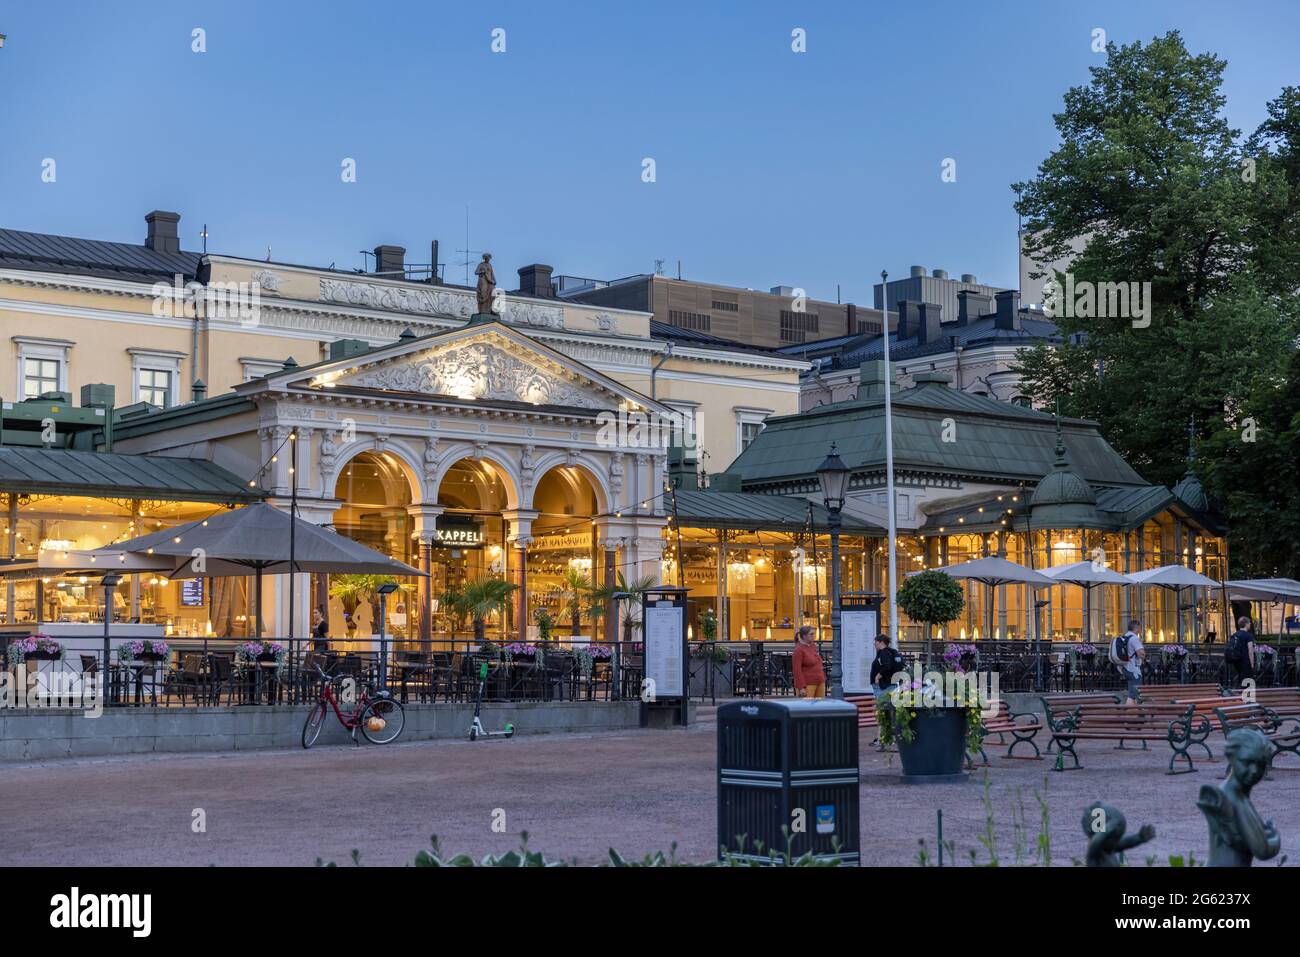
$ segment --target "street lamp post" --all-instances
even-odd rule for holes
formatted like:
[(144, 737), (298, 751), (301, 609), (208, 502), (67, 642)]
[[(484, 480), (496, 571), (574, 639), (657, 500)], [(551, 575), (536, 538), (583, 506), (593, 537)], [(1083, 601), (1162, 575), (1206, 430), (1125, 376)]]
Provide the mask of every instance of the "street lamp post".
[(842, 653), (841, 640), (839, 535), (841, 518), (850, 472), (837, 453), (836, 446), (833, 442), (828, 456), (818, 468), (816, 473), (820, 484), (824, 505), (828, 511), (831, 541), (831, 626), (832, 632), (831, 697), (842, 698)]
[(384, 582), (377, 587), (380, 609), (380, 619), (378, 677), (378, 684), (381, 689), (386, 687), (387, 669), (386, 605), (387, 596), (397, 590), (399, 586), (396, 582)]
[(122, 576), (115, 574), (106, 574), (101, 583), (104, 589), (105, 612), (104, 616), (103, 651), (103, 664), (100, 676), (100, 685), (101, 695), (107, 694), (111, 663), (110, 632), (113, 610), (112, 598), (115, 590), (122, 580)]

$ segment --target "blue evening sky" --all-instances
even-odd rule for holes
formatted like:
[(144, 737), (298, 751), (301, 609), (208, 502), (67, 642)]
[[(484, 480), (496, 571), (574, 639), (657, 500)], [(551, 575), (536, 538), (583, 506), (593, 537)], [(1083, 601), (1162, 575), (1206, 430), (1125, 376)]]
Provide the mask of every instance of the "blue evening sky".
[[(818, 297), (870, 303), (870, 285), (883, 267), (900, 277), (913, 262), (1012, 286), (1016, 283), (1016, 222), (1009, 183), (1031, 174), (1056, 141), (1051, 118), (1068, 86), (1086, 82), (1094, 27), (1121, 43), (1181, 29), (1189, 48), (1225, 57), (1229, 120), (1252, 131), (1283, 84), (1295, 81), (1300, 5), (1291, 0), (1243, 3), (1199, 2), (743, 2), (272, 2), (60, 2), (0, 3), (0, 225), (93, 238), (140, 242), (150, 208), (179, 211), (184, 248), (198, 250), (205, 221), (216, 252), (316, 265), (361, 266), (360, 251), (382, 243), (405, 245), (411, 262), (427, 262), (429, 240), (439, 238), (449, 280), (461, 281), (467, 203), (471, 248), (493, 250), (501, 284), (513, 289), (517, 267), (539, 260), (571, 274), (609, 278), (652, 270), (657, 257), (690, 278), (754, 287), (793, 284)], [(206, 29), (207, 53), (190, 52), (193, 28)], [(356, 159), (357, 183), (340, 181), (342, 159)], [(807, 53), (791, 52), (791, 30), (807, 31)], [(941, 183), (941, 162), (956, 159), (957, 182)], [(43, 159), (56, 159), (57, 182), (41, 182)], [(641, 182), (645, 157), (655, 159), (657, 182)], [(489, 49), (497, 27), (505, 29), (506, 52)]]

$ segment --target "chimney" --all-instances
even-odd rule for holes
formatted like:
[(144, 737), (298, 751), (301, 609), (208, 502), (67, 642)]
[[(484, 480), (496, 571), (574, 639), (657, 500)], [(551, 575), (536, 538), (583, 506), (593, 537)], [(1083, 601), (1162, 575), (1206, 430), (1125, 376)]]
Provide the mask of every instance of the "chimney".
[(192, 385), (192, 401), (197, 402), (203, 401), (206, 397), (207, 393), (207, 388), (202, 379), (195, 379)]
[(392, 245), (381, 245), (374, 248), (375, 265), (374, 274), (383, 275), (389, 278), (401, 279), (405, 278), (405, 266), (404, 262), (405, 248), (400, 246)]
[(992, 312), (992, 299), (989, 295), (972, 290), (963, 290), (958, 292), (958, 313), (957, 326), (963, 327), (980, 318)]
[(431, 270), (427, 281), (431, 284), (441, 284), (441, 280), (438, 273), (439, 251), (439, 241), (435, 239), (431, 241)]
[(158, 253), (180, 253), (180, 246), (177, 227), (180, 217), (177, 213), (159, 210), (155, 210), (146, 214), (147, 234), (145, 245)]
[(917, 314), (917, 303), (909, 300), (899, 300), (897, 304), (897, 313), (898, 317), (896, 331), (899, 340), (916, 337), (918, 334), (919, 318)]
[(921, 344), (933, 343), (942, 337), (941, 326), (941, 318), (942, 305), (926, 302), (917, 303), (917, 308), (919, 316), (918, 329), (918, 337)]
[(519, 292), (524, 295), (542, 298), (555, 298), (551, 280), (553, 266), (535, 263), (518, 269), (518, 273), (520, 280)]
[(861, 363), (859, 367), (859, 381), (856, 395), (858, 399), (884, 396), (885, 374), (885, 365), (883, 360), (868, 360)]
[(932, 272), (932, 278), (943, 280), (948, 280), (948, 273), (942, 269), (934, 269)]
[(1007, 290), (996, 293), (996, 304), (995, 325), (996, 329), (1021, 331), (1022, 326), (1019, 312), (1020, 308), (1019, 292), (1015, 290)]

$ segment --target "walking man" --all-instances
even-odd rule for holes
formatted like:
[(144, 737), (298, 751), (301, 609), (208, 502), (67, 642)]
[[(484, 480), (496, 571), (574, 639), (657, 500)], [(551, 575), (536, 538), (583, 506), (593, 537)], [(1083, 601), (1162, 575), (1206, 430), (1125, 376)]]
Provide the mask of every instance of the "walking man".
[(1227, 669), (1227, 677), (1231, 680), (1235, 670), (1236, 680), (1231, 686), (1240, 689), (1246, 680), (1255, 678), (1254, 661), (1254, 637), (1250, 629), (1251, 622), (1249, 617), (1242, 616), (1237, 622), (1238, 630), (1231, 635), (1226, 645), (1224, 658)]
[(1138, 619), (1128, 621), (1128, 629), (1125, 634), (1114, 639), (1109, 650), (1109, 660), (1115, 665), (1126, 682), (1127, 704), (1137, 704), (1142, 672), (1142, 662), (1145, 656), (1145, 651), (1139, 636), (1141, 624)]

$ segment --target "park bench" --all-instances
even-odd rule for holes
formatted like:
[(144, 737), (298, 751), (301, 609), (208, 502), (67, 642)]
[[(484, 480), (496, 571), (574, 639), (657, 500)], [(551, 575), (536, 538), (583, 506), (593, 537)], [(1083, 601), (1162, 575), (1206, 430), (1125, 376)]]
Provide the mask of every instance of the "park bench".
[[(1225, 738), (1231, 731), (1241, 728), (1252, 728), (1263, 734), (1274, 746), (1274, 751), (1270, 759), (1270, 765), (1282, 751), (1287, 751), (1300, 758), (1300, 720), (1293, 716), (1280, 715), (1269, 707), (1258, 703), (1239, 703), (1221, 706), (1213, 710)], [(1283, 729), (1283, 723), (1290, 721), (1292, 726)]]
[(1039, 730), (1044, 726), (1042, 718), (1033, 712), (1011, 712), (1008, 703), (1005, 699), (998, 699), (995, 716), (984, 718), (984, 734), (981, 739), (979, 753), (984, 765), (988, 765), (989, 761), (983, 747), (984, 740), (989, 736), (995, 734), (999, 736), (999, 743), (1006, 743), (1006, 734), (1011, 733), (1013, 739), (1005, 756), (1009, 758), (1015, 757), (1014, 748), (1021, 744), (1029, 744), (1035, 752), (1034, 757), (1022, 756), (1024, 760), (1041, 759), (1041, 753), (1034, 739)]
[[(1100, 702), (1117, 703), (1124, 700), (1112, 693), (1095, 693), (1061, 693), (1044, 695), (1040, 697), (1043, 707), (1044, 716), (1050, 729), (1053, 722), (1071, 713), (1075, 706)], [(1046, 751), (1050, 754), (1054, 749), (1054, 740), (1049, 738)]]
[[(1252, 694), (1254, 702), (1265, 706), (1283, 717), (1295, 717), (1300, 718), (1300, 690), (1295, 687), (1278, 687), (1274, 688), (1255, 688)], [(1240, 699), (1241, 692), (1237, 691), (1234, 695)]]
[[(878, 725), (875, 707), (876, 700), (874, 695), (846, 695), (844, 700), (853, 703), (858, 710), (858, 726), (860, 731), (869, 731), (873, 740), (878, 734)], [(863, 739), (861, 734), (859, 739)]]
[[(1172, 704), (1125, 704), (1096, 702), (1076, 705), (1067, 715), (1051, 719), (1052, 739), (1059, 750), (1054, 770), (1065, 771), (1064, 758), (1067, 753), (1075, 762), (1073, 770), (1082, 767), (1075, 749), (1078, 740), (1107, 740), (1118, 741), (1117, 749), (1126, 750), (1125, 741), (1140, 741), (1145, 751), (1149, 741), (1165, 741), (1173, 750), (1167, 774), (1188, 773), (1196, 770), (1189, 752), (1191, 746), (1200, 745), (1212, 761), (1213, 755), (1205, 742), (1211, 731), (1211, 723), (1205, 715), (1196, 715), (1192, 705)], [(1188, 766), (1179, 772), (1174, 769), (1175, 763), (1181, 758)]]
[(1223, 691), (1218, 683), (1200, 683), (1194, 684), (1151, 685), (1140, 687), (1140, 703), (1179, 703), (1192, 700), (1222, 697)]

